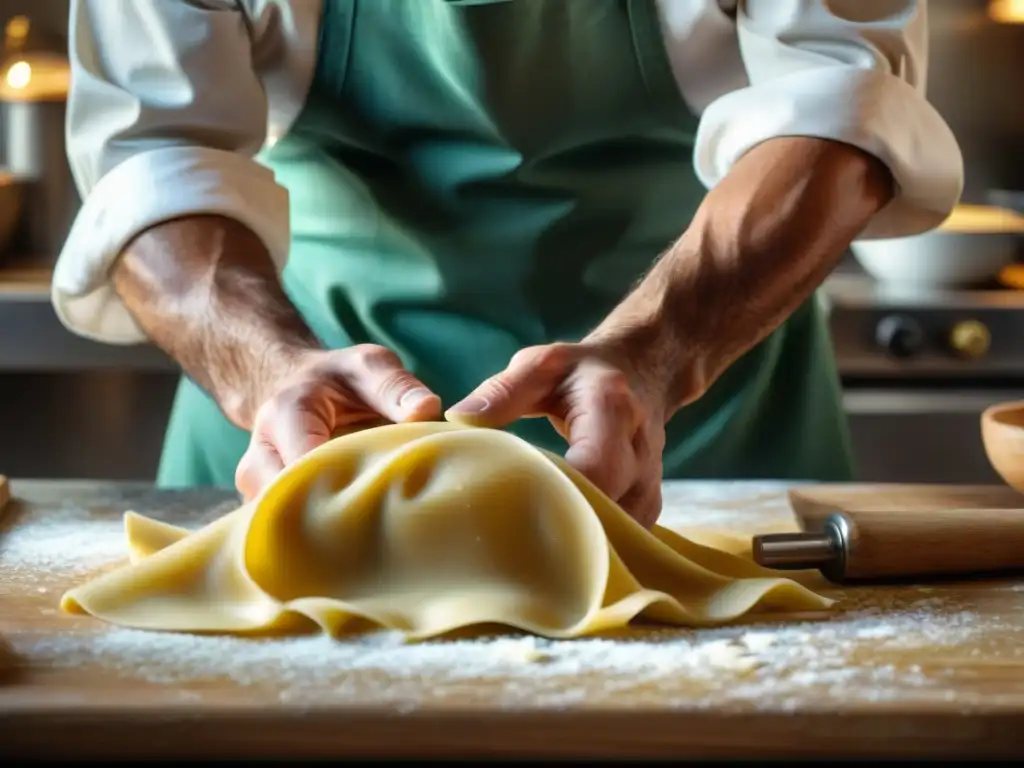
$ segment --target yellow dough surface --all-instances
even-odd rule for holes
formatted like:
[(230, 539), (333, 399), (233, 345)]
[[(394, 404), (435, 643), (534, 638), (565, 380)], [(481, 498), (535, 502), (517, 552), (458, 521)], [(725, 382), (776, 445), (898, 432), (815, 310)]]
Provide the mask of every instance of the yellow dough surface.
[(727, 623), (750, 613), (822, 611), (832, 601), (728, 551), (698, 544), (660, 526), (647, 531), (564, 460), (503, 431), (434, 422), (380, 426), (338, 437), (287, 468), (260, 497), (193, 532), (130, 513), (124, 516), (129, 562), (66, 592), (61, 608), (127, 627), (182, 632), (253, 633), (320, 629), (334, 635), (382, 627), (402, 631), (410, 639), (424, 639), (468, 627), (510, 627), (552, 638), (569, 638), (620, 628), (637, 619), (679, 626), (706, 626)]

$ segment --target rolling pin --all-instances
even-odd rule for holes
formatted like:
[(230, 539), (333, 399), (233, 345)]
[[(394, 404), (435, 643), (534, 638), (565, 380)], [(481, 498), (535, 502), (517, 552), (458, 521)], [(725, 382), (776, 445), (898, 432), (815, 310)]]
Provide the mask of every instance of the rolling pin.
[(804, 532), (767, 534), (753, 537), (753, 558), (759, 565), (776, 570), (819, 570), (826, 579), (839, 584), (863, 581), (990, 574), (1024, 569), (1024, 509), (990, 508), (961, 508), (924, 511), (866, 510), (836, 510)]

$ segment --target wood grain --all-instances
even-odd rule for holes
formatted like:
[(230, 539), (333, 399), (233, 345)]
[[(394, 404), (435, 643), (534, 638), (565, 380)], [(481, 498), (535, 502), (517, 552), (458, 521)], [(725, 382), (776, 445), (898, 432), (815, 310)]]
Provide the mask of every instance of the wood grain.
[(801, 526), (807, 529), (817, 529), (828, 515), (839, 510), (851, 525), (845, 576), (852, 580), (961, 575), (1024, 570), (1024, 496), (1007, 487), (888, 485), (838, 488), (814, 486), (790, 490), (789, 498)]
[[(594, 660), (603, 652), (630, 662), (568, 665), (558, 674), (491, 666), (487, 675), (468, 672), (486, 654), (471, 640), (445, 664), (408, 666), (328, 650), (354, 647), (351, 640), (324, 640), (319, 656), (297, 658), (285, 639), (269, 640), (258, 655), (246, 650), (256, 640), (230, 640), (238, 654), (224, 653), (225, 638), (179, 638), (153, 633), (151, 646), (135, 634), (55, 610), (60, 592), (87, 577), (103, 541), (115, 542), (121, 514), (128, 509), (192, 528), (230, 509), (231, 494), (156, 492), (144, 486), (13, 481), (15, 504), (0, 528), (0, 633), (6, 649), (0, 663), (0, 751), (6, 756), (105, 758), (138, 756), (189, 759), (208, 757), (532, 757), (581, 758), (646, 757), (1021, 757), (1024, 726), (1024, 582), (1011, 579), (900, 587), (832, 588), (812, 572), (799, 577), (840, 601), (833, 615), (813, 617), (755, 617), (748, 625), (703, 631), (636, 631), (606, 640), (571, 641), (543, 646), (557, 658)], [(698, 538), (709, 530), (743, 539), (757, 533), (797, 529), (784, 484), (666, 483), (664, 523)], [(718, 666), (707, 650), (747, 642), (757, 668)], [(758, 652), (754, 639), (775, 644)], [(50, 554), (64, 546), (64, 559)]]
[(930, 513), (937, 509), (976, 508), (1017, 509), (1024, 510), (1024, 496), (1007, 486), (995, 485), (863, 484), (806, 484), (793, 487), (787, 493), (792, 509), (800, 519), (812, 524), (819, 521), (833, 509), (851, 509), (868, 512)]

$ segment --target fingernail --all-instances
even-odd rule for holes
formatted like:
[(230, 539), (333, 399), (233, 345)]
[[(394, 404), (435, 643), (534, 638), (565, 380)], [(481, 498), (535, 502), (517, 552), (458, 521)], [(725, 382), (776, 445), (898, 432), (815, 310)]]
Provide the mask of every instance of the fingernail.
[(418, 405), (424, 400), (430, 397), (432, 393), (428, 390), (424, 388), (417, 388), (407, 392), (400, 398), (399, 405), (403, 408), (413, 408)]
[(451, 411), (455, 413), (468, 414), (479, 413), (485, 410), (488, 406), (488, 402), (483, 398), (479, 396), (470, 396), (453, 406)]

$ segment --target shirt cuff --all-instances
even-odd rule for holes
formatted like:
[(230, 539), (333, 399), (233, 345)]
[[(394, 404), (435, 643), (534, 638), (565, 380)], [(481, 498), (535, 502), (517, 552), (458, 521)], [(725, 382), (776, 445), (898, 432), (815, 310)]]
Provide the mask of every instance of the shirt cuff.
[(235, 219), (252, 230), (263, 242), (279, 269), (283, 269), (288, 254), (290, 237), (288, 192), (276, 182), (272, 171), (250, 157), (226, 151), (193, 147), (171, 147), (138, 153), (116, 166), (97, 183), (84, 201), (56, 263), (50, 296), (60, 322), (77, 335), (106, 343), (127, 345), (146, 341), (146, 336), (112, 288), (110, 276), (111, 267), (133, 237), (156, 224), (187, 215), (218, 214)]
[(885, 164), (895, 180), (895, 196), (868, 224), (857, 239), (876, 239), (909, 236), (933, 229), (948, 217), (960, 199), (963, 187), (963, 161), (959, 145), (945, 121), (930, 103), (908, 83), (888, 73), (857, 67), (838, 65), (797, 71), (726, 95), (712, 103), (704, 113), (697, 135), (694, 166), (702, 183), (709, 188), (717, 184), (740, 157), (760, 143), (775, 137), (802, 136), (833, 140), (860, 148)]

